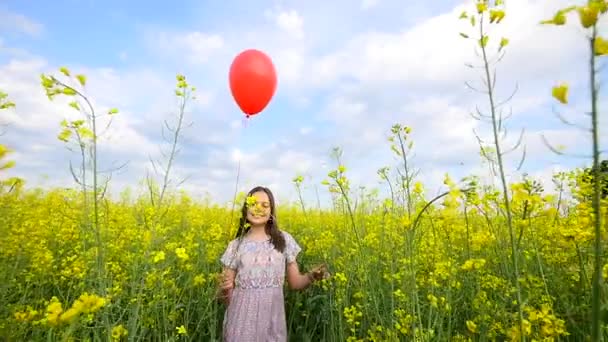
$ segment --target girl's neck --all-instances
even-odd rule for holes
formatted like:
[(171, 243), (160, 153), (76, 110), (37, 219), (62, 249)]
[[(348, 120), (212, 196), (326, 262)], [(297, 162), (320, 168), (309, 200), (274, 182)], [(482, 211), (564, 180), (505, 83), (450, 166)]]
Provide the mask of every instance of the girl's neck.
[(265, 230), (265, 225), (260, 225), (262, 226), (251, 226), (251, 227), (247, 235), (251, 238), (257, 239), (258, 238), (268, 237), (268, 236)]

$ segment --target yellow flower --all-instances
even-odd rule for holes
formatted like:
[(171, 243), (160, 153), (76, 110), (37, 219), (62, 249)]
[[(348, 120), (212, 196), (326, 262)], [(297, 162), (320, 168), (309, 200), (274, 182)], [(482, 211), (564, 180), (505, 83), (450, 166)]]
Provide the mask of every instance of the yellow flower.
[(437, 308), (438, 308), (438, 298), (432, 294), (428, 294), (427, 297), (427, 298), (431, 304), (432, 307)]
[(414, 185), (413, 193), (419, 194), (423, 193), (424, 189), (424, 188), (423, 184), (419, 181), (417, 181)]
[(346, 283), (347, 281), (347, 279), (344, 273), (338, 272), (334, 277), (334, 278), (337, 282)]
[(477, 331), (477, 327), (476, 323), (470, 320), (467, 320), (466, 323), (467, 329), (472, 333), (476, 333)]
[(543, 24), (564, 25), (566, 22), (566, 14), (576, 8), (575, 6), (571, 6), (571, 7), (557, 11), (553, 18), (549, 20), (540, 21), (542, 25)]
[(118, 340), (122, 337), (128, 336), (128, 333), (127, 328), (126, 330), (122, 324), (112, 328), (112, 333), (111, 331), (112, 337), (112, 338), (114, 341)]
[(595, 40), (594, 44), (595, 54), (596, 56), (600, 56), (607, 55), (608, 53), (608, 41), (604, 39), (601, 37), (596, 37)]
[(501, 39), (499, 47), (499, 51), (501, 50), (508, 45), (509, 41), (510, 40), (504, 37), (502, 38)]
[(501, 10), (494, 9), (490, 10), (490, 23), (497, 22), (495, 23), (500, 23), (504, 17), (505, 16), (505, 12), (502, 10)]
[(46, 317), (47, 321), (51, 326), (55, 326), (59, 324), (59, 317), (63, 311), (62, 305), (59, 301), (57, 297), (52, 297), (50, 304), (47, 307), (47, 313)]
[(486, 260), (484, 259), (468, 259), (461, 267), (461, 269), (466, 271), (470, 270), (474, 270), (481, 269), (486, 264)]
[(608, 10), (608, 3), (605, 1), (593, 1), (588, 5), (594, 8), (599, 12), (603, 14), (604, 12), (605, 14)]
[(82, 304), (82, 312), (87, 313), (94, 313), (98, 311), (102, 307), (106, 304), (106, 299), (103, 298), (94, 294), (90, 295), (87, 293), (83, 293), (79, 298), (74, 304), (74, 306), (78, 307)]
[(161, 261), (165, 260), (165, 253), (162, 251), (158, 251), (160, 252), (155, 253), (153, 260), (154, 263), (157, 263)]
[(256, 205), (257, 201), (257, 199), (256, 197), (252, 195), (253, 196), (248, 196), (246, 200), (246, 205), (249, 207)]
[(579, 17), (581, 24), (584, 28), (588, 28), (596, 24), (597, 20), (598, 20), (599, 8), (596, 6), (582, 6), (578, 8)]
[(183, 248), (176, 248), (175, 251), (176, 254), (179, 259), (183, 260), (187, 260), (189, 259), (189, 255), (186, 252), (185, 248), (181, 247)]
[(0, 158), (4, 157), (5, 156), (9, 153), (13, 151), (11, 150), (5, 146), (1, 144), (0, 145)]
[(564, 104), (568, 104), (568, 86), (565, 82), (561, 84), (553, 87), (552, 92), (552, 96), (559, 101)]
[(487, 2), (484, 0), (482, 0), (478, 2), (476, 6), (477, 6), (477, 11), (478, 13), (482, 13), (487, 10)]
[(68, 323), (73, 322), (75, 318), (77, 318), (80, 313), (80, 311), (76, 308), (72, 307), (64, 312), (60, 317), (60, 321), (64, 323)]
[(185, 327), (183, 326), (185, 325), (180, 325), (182, 326), (176, 327), (176, 329), (178, 334), (183, 335), (187, 335), (187, 331)]

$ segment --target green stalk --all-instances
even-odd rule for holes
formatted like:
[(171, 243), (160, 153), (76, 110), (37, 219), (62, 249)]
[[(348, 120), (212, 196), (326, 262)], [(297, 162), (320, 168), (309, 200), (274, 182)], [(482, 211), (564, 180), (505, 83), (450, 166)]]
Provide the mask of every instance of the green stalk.
[(601, 217), (600, 204), (601, 196), (600, 179), (599, 158), (600, 158), (599, 145), (597, 97), (596, 72), (595, 67), (596, 62), (595, 57), (595, 42), (597, 35), (597, 28), (594, 24), (590, 41), (590, 66), (591, 112), (592, 128), (593, 150), (593, 160), (594, 180), (593, 185), (594, 191), (592, 204), (594, 215), (595, 239), (594, 254), (594, 275), (592, 295), (592, 341), (601, 341), (600, 332), (600, 307), (601, 303), (600, 292), (602, 273), (601, 274), (602, 260), (601, 255), (602, 251), (601, 244)]
[[(512, 216), (508, 191), (504, 170), (501, 147), (499, 141), (498, 132), (499, 128), (498, 126), (492, 81), (488, 59), (486, 51), (485, 44), (481, 44), (486, 80), (487, 92), (489, 99), (493, 130), (494, 141), (499, 169), (499, 172), (503, 190), (503, 197), (506, 213), (511, 243), (511, 257), (514, 270), (514, 282), (516, 289), (518, 310), (521, 336), (521, 341), (525, 340), (523, 333), (523, 320), (522, 299), (521, 290), (519, 282), (519, 271), (517, 258), (518, 256), (513, 229)], [(483, 24), (483, 20), (480, 20), (480, 39), (484, 37)]]
[(411, 195), (411, 186), (410, 182), (411, 182), (405, 149), (403, 139), (400, 133), (398, 133), (397, 136), (398, 137), (401, 151), (401, 156), (402, 156), (405, 174), (406, 187), (407, 207), (408, 215), (408, 219), (411, 219), (412, 210)]

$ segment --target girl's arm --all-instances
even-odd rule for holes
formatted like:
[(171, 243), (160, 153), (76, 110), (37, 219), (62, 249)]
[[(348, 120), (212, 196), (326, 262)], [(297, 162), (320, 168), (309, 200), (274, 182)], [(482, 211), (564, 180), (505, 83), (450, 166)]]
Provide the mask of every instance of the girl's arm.
[(234, 287), (234, 282), (236, 274), (236, 270), (224, 266), (223, 273), (223, 277), (222, 282), (220, 287), (222, 295), (221, 296), (222, 301), (226, 304), (229, 304), (230, 298), (232, 294), (232, 291)]
[(287, 274), (287, 279), (290, 289), (295, 290), (303, 290), (309, 287), (314, 281), (321, 280), (325, 276), (326, 270), (325, 265), (321, 265), (316, 267), (311, 271), (305, 274), (301, 274), (298, 265), (296, 261), (288, 263), (286, 272)]

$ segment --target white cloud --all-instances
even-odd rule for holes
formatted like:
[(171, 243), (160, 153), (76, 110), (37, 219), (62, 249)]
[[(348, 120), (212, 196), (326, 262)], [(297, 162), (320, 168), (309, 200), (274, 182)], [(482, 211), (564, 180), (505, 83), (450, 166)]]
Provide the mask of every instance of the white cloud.
[(377, 6), (380, 1), (381, 0), (362, 0), (361, 3), (361, 9), (363, 10), (367, 10)]
[[(467, 4), (459, 5), (447, 13), (438, 15), (398, 33), (372, 31), (355, 36), (340, 49), (317, 60), (312, 64), (312, 69), (322, 75), (319, 85), (324, 84), (328, 87), (336, 85), (327, 81), (339, 81), (342, 76), (368, 83), (381, 83), (399, 81), (409, 85), (454, 85), (470, 78), (470, 74), (463, 64), (471, 62), (480, 64), (473, 51), (476, 43), (464, 40), (459, 36), (458, 31), (476, 33), (468, 22), (458, 19), (461, 12), (465, 10), (469, 12), (475, 7), (470, 0)], [(494, 47), (502, 36), (510, 38), (507, 56), (501, 66), (501, 74), (506, 74), (521, 78), (526, 77), (555, 75), (558, 70), (562, 71), (564, 63), (574, 61), (579, 55), (572, 46), (584, 47), (584, 41), (580, 31), (573, 27), (550, 27), (538, 25), (539, 21), (551, 15), (565, 1), (547, 2), (523, 1), (509, 2), (506, 18), (500, 25), (489, 27)]]
[(310, 133), (314, 130), (310, 127), (301, 127), (300, 130), (300, 134), (305, 135), (311, 134)]
[(17, 57), (26, 58), (30, 56), (28, 52), (22, 49), (13, 47), (10, 47), (5, 44), (2, 37), (0, 37), (0, 55), (5, 55), (13, 57)]
[(313, 167), (314, 157), (303, 152), (288, 150), (279, 154), (277, 163), (280, 170), (292, 170), (294, 174), (297, 173), (306, 173)]
[(186, 59), (190, 63), (194, 65), (199, 65), (207, 63), (214, 54), (225, 47), (225, 43), (223, 37), (217, 34), (210, 34), (198, 31), (184, 32), (179, 33), (167, 32), (162, 32), (150, 35), (150, 45), (158, 52), (162, 54)]
[[(340, 141), (346, 141), (346, 137), (352, 137), (353, 142), (344, 144), (345, 148), (355, 150), (357, 156), (376, 155), (383, 141), (382, 132), (388, 132), (391, 124), (397, 122), (412, 126), (417, 162), (425, 167), (424, 172), (429, 172), (429, 168), (438, 167), (446, 171), (458, 170), (462, 162), (468, 168), (479, 162), (479, 146), (471, 130), (476, 129), (486, 141), (491, 142), (491, 126), (473, 120), (468, 113), (475, 110), (475, 103), (487, 103), (486, 95), (469, 92), (463, 85), (465, 81), (479, 79), (479, 68), (474, 73), (463, 65), (467, 62), (479, 62), (473, 51), (475, 43), (462, 40), (457, 30), (468, 25), (457, 18), (462, 11), (474, 9), (474, 3), (470, 2), (397, 33), (374, 31), (360, 34), (333, 52), (312, 61), (301, 75), (314, 74), (311, 83), (327, 91), (328, 102), (321, 115), (343, 129), (338, 135)], [(546, 27), (538, 24), (540, 20), (552, 15), (564, 2), (517, 1), (508, 3), (507, 16), (501, 25), (492, 28), (494, 41), (505, 35), (511, 40), (506, 57), (499, 66), (498, 94), (501, 101), (510, 94), (517, 80), (520, 89), (511, 103), (514, 113), (510, 138), (517, 138), (517, 128), (529, 124), (528, 118), (541, 119), (545, 104), (551, 100), (549, 91), (556, 78), (566, 77), (576, 83), (581, 81), (578, 68), (565, 66), (577, 65), (584, 47), (584, 37), (576, 27)], [(533, 159), (543, 157), (550, 153), (539, 141), (537, 128), (528, 129), (528, 157)], [(572, 137), (579, 137), (572, 130), (564, 129), (562, 133)]]
[[(477, 62), (472, 41), (464, 41), (457, 33), (468, 24), (457, 19), (465, 5), (460, 5), (449, 11), (395, 31), (357, 27), (359, 32), (342, 41), (330, 31), (317, 32), (323, 25), (313, 12), (299, 8), (267, 10), (265, 22), (248, 32), (221, 31), (217, 33), (164, 31), (147, 36), (149, 47), (166, 57), (175, 58), (175, 68), (193, 71), (202, 78), (190, 80), (200, 89), (199, 102), (192, 107), (187, 119), (196, 123), (184, 134), (183, 151), (175, 165), (175, 176), (192, 175), (184, 188), (197, 194), (209, 193), (218, 203), (232, 199), (239, 160), (241, 167), (239, 191), (258, 184), (270, 185), (279, 197), (292, 199), (294, 192), (291, 180), (296, 174), (306, 174), (316, 185), (333, 166), (328, 156), (331, 146), (342, 146), (351, 179), (355, 185), (378, 186), (376, 170), (385, 165), (398, 165), (400, 160), (393, 158), (386, 138), (393, 123), (401, 123), (413, 127), (414, 166), (421, 169), (421, 178), (433, 194), (441, 187), (445, 172), (449, 172), (457, 178), (470, 172), (487, 172), (479, 163), (478, 145), (472, 131), (475, 127), (486, 140), (491, 137), (490, 127), (473, 120), (467, 113), (475, 109), (475, 103), (487, 103), (484, 95), (467, 92), (463, 84), (465, 80), (477, 80), (479, 75), (464, 67), (464, 62)], [(507, 18), (493, 33), (493, 43), (503, 35), (510, 38), (508, 53), (498, 69), (500, 97), (507, 96), (515, 82), (519, 80), (520, 90), (514, 100), (514, 126), (507, 144), (517, 137), (517, 128), (540, 118), (550, 97), (550, 85), (563, 78), (579, 82), (579, 69), (571, 67), (580, 56), (576, 49), (583, 41), (577, 29), (539, 26), (537, 22), (549, 16), (565, 2), (519, 1), (508, 2)], [(125, 72), (114, 69), (84, 69), (90, 77), (90, 91), (101, 108), (118, 107), (122, 111), (116, 119), (110, 154), (130, 151), (134, 163), (118, 182), (124, 185), (142, 178), (139, 172), (147, 168), (147, 153), (154, 154), (159, 140), (161, 124), (173, 107), (172, 80), (144, 68)], [(243, 122), (233, 116), (237, 111), (226, 87), (226, 75), (231, 58), (245, 46), (255, 46), (269, 53), (277, 66), (281, 101), (306, 112), (312, 120), (288, 132), (270, 124), (266, 133), (272, 136), (272, 143), (239, 149)], [(52, 162), (38, 158), (45, 150), (55, 135), (59, 119), (65, 112), (61, 104), (48, 104), (35, 77), (39, 71), (50, 68), (43, 59), (19, 59), (0, 67), (0, 74), (7, 75), (0, 83), (16, 100), (20, 114), (9, 116), (15, 125), (28, 132), (50, 132), (47, 137), (31, 140), (32, 148), (18, 151), (19, 163), (34, 170)], [(528, 129), (526, 141), (530, 159), (544, 162), (525, 169), (534, 170), (561, 159), (552, 157), (539, 138), (540, 128)], [(581, 136), (568, 129), (556, 129), (552, 126), (545, 129), (554, 142), (558, 133), (567, 135), (564, 141), (575, 148), (580, 144)], [(362, 8), (346, 8), (354, 12), (374, 7), (374, 12), (381, 12), (386, 4), (368, 0), (361, 2)], [(346, 13), (322, 13), (335, 18), (338, 31), (348, 27)], [(307, 188), (306, 196), (314, 199), (313, 189)], [(466, 10), (474, 9), (474, 2), (468, 1)], [(183, 65), (185, 55), (190, 66)], [(129, 60), (136, 58), (130, 51)]]
[(300, 39), (304, 37), (304, 32), (303, 28), (304, 22), (302, 16), (300, 16), (296, 10), (289, 10), (287, 11), (282, 11), (276, 14), (276, 23), (279, 28), (287, 33), (296, 39)]
[(4, 10), (0, 10), (0, 28), (4, 30), (9, 30), (18, 31), (26, 34), (31, 36), (38, 37), (43, 33), (44, 29), (43, 25), (31, 19), (19, 14)]
[[(98, 149), (100, 170), (112, 169), (129, 161), (127, 168), (113, 178), (114, 188), (122, 190), (118, 185), (139, 181), (145, 174), (149, 156), (158, 159), (159, 145), (163, 144), (160, 135), (163, 120), (168, 118), (168, 111), (174, 111), (173, 83), (156, 74), (146, 71), (132, 71), (119, 74), (115, 69), (92, 69), (71, 67), (72, 73), (83, 73), (87, 75), (87, 94), (96, 110), (100, 137)], [(12, 156), (18, 162), (14, 169), (9, 170), (9, 174), (24, 177), (38, 185), (52, 185), (65, 186), (73, 184), (68, 167), (69, 159), (78, 164), (78, 155), (67, 151), (64, 143), (56, 139), (60, 129), (59, 122), (65, 118), (70, 119), (83, 118), (80, 114), (67, 105), (68, 99), (60, 96), (51, 101), (46, 96), (40, 82), (40, 73), (51, 73), (59, 77), (58, 67), (51, 66), (42, 58), (20, 60), (14, 59), (0, 66), (0, 88), (7, 92), (17, 108), (2, 112), (4, 122), (8, 124), (2, 142), (16, 151)], [(106, 115), (108, 108), (119, 107), (120, 113), (114, 116), (110, 126), (105, 130), (110, 116)], [(209, 98), (204, 91), (199, 91), (208, 102)], [(49, 175), (49, 178), (38, 178), (40, 173)], [(198, 109), (204, 108), (204, 105), (199, 105)], [(155, 94), (151, 100), (150, 94)], [(172, 118), (167, 119), (172, 123)]]

